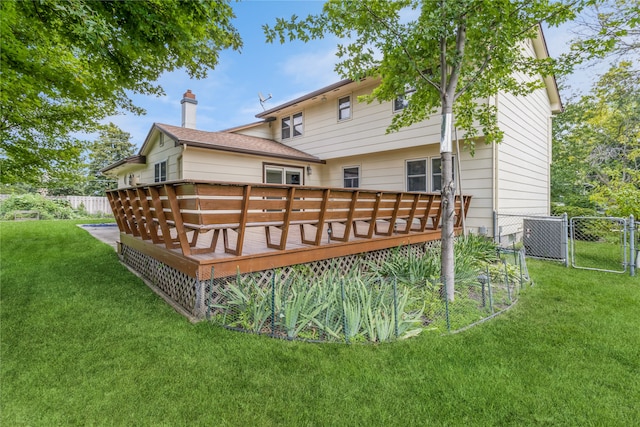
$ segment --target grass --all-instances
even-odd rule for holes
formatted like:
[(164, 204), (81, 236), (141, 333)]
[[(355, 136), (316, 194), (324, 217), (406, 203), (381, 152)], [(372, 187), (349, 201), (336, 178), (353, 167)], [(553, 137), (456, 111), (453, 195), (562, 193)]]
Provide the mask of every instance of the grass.
[(292, 342), (233, 332), (204, 323), (193, 325), (172, 310), (118, 262), (115, 252), (70, 222), (1, 223), (0, 392), (1, 426), (100, 425), (137, 425), (296, 426), (337, 425), (564, 425), (623, 426), (640, 425), (640, 278), (565, 268), (554, 263), (529, 261), (529, 271), (537, 285), (523, 294), (515, 307), (497, 318), (456, 335), (425, 334), (410, 340), (384, 345), (341, 345)]
[[(593, 242), (576, 240), (573, 247), (575, 253), (571, 262), (577, 267), (601, 269), (602, 270), (609, 270), (615, 272), (621, 272), (625, 271), (624, 261), (625, 261), (624, 251), (628, 250), (629, 243), (626, 249), (622, 242), (615, 243), (603, 242)], [(630, 261), (627, 254), (627, 262)]]

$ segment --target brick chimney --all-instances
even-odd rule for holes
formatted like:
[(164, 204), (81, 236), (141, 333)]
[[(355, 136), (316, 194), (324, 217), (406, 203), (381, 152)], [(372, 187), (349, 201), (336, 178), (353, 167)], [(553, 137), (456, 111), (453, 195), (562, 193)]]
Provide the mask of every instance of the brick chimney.
[(196, 129), (196, 111), (197, 101), (195, 95), (190, 90), (186, 90), (181, 101), (182, 109), (182, 127), (187, 128)]

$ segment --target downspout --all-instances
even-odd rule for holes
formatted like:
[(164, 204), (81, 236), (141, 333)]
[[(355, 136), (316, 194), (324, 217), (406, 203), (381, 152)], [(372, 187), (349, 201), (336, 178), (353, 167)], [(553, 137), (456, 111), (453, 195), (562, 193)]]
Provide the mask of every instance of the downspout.
[(553, 161), (553, 126), (553, 116), (548, 117), (548, 130), (547, 137), (548, 157), (547, 180), (547, 202), (548, 200), (547, 209), (547, 216), (551, 215), (551, 168)]
[(179, 175), (178, 179), (182, 180), (185, 179), (184, 176), (184, 154), (187, 150), (187, 146), (188, 147), (186, 143), (183, 143), (182, 147), (182, 151), (181, 154), (178, 159)]
[(462, 187), (461, 164), (461, 155), (459, 145), (459, 140), (457, 130), (457, 126), (454, 128), (456, 144), (457, 163), (456, 161), (457, 173), (456, 175), (458, 183), (458, 189), (460, 197), (461, 205), (461, 215), (462, 219), (463, 233), (464, 237), (467, 237), (468, 233), (466, 225), (466, 220), (464, 199), (462, 191)]
[[(493, 172), (493, 176), (492, 195), (493, 201), (492, 201), (494, 216), (498, 217), (497, 216), (499, 207), (499, 196), (498, 192), (499, 178), (499, 170), (498, 166), (499, 154), (497, 144), (494, 142), (492, 142), (492, 150)], [(494, 229), (492, 234), (499, 239), (499, 227), (497, 219), (493, 225)], [(498, 94), (496, 94), (494, 103), (497, 111), (497, 115), (496, 120), (499, 121)], [(487, 99), (489, 105), (491, 102), (490, 98)]]

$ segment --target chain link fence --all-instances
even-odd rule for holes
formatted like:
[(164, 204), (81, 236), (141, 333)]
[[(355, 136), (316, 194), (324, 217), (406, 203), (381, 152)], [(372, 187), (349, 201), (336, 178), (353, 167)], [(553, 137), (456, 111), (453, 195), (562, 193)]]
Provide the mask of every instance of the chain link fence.
[[(432, 275), (435, 268), (439, 271), (439, 261), (433, 249), (423, 254), (402, 254), (376, 266), (365, 263), (353, 266), (348, 273), (332, 267), (320, 275), (304, 266), (212, 280), (207, 288), (206, 306), (208, 319), (213, 323), (230, 329), (266, 335), (281, 339), (352, 343), (378, 343), (407, 338), (428, 331), (443, 333), (460, 331), (492, 317), (509, 308), (517, 301), (520, 292), (532, 283), (528, 275), (523, 251), (499, 250), (490, 262), (475, 263), (471, 268), (462, 261), (456, 273), (455, 296), (452, 301), (446, 300), (443, 283)], [(399, 269), (397, 264), (401, 259), (404, 263)]]
[(512, 213), (494, 213), (494, 238), (501, 248), (524, 249), (528, 257), (563, 262), (568, 267), (569, 239), (568, 220), (566, 214), (561, 216), (547, 216), (540, 214)]
[(634, 276), (640, 262), (638, 231), (638, 223), (632, 215), (628, 218), (608, 217), (576, 217), (568, 218), (566, 214), (559, 216), (552, 216), (506, 213), (494, 213), (494, 239), (502, 248), (524, 249), (527, 257), (558, 261), (576, 268), (595, 270), (616, 273), (624, 273), (629, 271), (630, 275)]
[(627, 219), (610, 217), (575, 217), (570, 219), (571, 241), (571, 262), (573, 267), (577, 268), (619, 273), (625, 273), (629, 264), (628, 248), (630, 233), (627, 226)]

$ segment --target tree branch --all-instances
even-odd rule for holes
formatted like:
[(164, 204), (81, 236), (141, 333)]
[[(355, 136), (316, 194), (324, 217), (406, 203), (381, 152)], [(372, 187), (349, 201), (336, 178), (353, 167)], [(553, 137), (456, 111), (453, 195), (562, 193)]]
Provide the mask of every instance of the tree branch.
[[(456, 52), (459, 57), (463, 59), (466, 42), (466, 14), (461, 16), (461, 20), (457, 27), (456, 36)], [(451, 101), (452, 105), (456, 98), (456, 89), (462, 66), (462, 61), (457, 61), (451, 72), (450, 79), (446, 89), (446, 94), (453, 94)], [(442, 74), (446, 76), (446, 68), (442, 68)], [(446, 39), (444, 42), (446, 49)]]
[(437, 90), (440, 91), (440, 87), (427, 76), (424, 73), (422, 69), (418, 66), (417, 62), (406, 47), (406, 43), (403, 39), (402, 35), (397, 32), (388, 22), (381, 18), (374, 12), (365, 4), (364, 7), (369, 14), (379, 23), (386, 28), (387, 31), (393, 35), (394, 35), (403, 51), (407, 56), (412, 64), (414, 68), (418, 73), (420, 77)]

